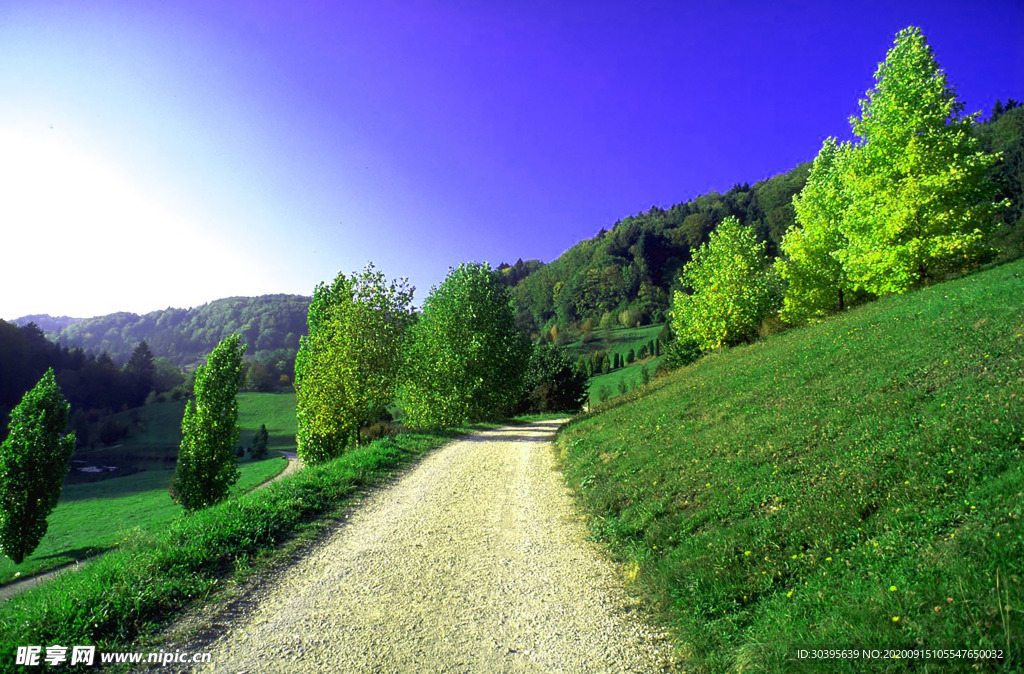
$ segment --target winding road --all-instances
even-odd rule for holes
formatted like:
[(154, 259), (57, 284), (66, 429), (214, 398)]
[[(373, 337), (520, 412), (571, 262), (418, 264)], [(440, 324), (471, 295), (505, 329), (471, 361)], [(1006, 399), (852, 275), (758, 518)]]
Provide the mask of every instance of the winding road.
[(626, 593), (621, 575), (588, 536), (573, 499), (556, 468), (551, 441), (561, 421), (552, 420), (482, 432), (451, 443), (431, 454), (391, 485), (372, 492), (348, 518), (285, 574), (257, 590), (249, 611), (232, 621), (205, 650), (213, 660), (200, 671), (261, 672), (663, 672), (673, 668), (672, 648), (665, 634), (649, 626), (639, 602)]

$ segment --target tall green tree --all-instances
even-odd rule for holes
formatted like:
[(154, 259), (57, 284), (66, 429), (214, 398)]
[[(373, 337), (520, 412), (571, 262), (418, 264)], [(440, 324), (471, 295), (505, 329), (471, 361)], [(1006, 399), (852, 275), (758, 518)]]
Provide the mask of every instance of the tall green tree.
[(765, 243), (758, 241), (750, 229), (742, 226), (734, 216), (725, 219), (711, 235), (709, 241), (696, 252), (693, 258), (684, 268), (681, 279), (683, 287), (691, 289), (692, 295), (680, 290), (675, 291), (673, 324), (678, 340), (695, 340), (704, 351), (738, 343), (755, 336), (761, 320), (777, 307), (779, 294), (777, 281), (764, 253)]
[(503, 416), (511, 411), (521, 396), (523, 375), (530, 352), (529, 340), (517, 328), (508, 290), (498, 274), (485, 263), (466, 263), (450, 271), (445, 280), (431, 291), (424, 303), (422, 315), (414, 326), (409, 358), (408, 380), (403, 392), (403, 403), (408, 422), (415, 426), (442, 426)]
[(134, 396), (140, 403), (154, 387), (156, 379), (156, 368), (154, 356), (146, 340), (141, 340), (133, 351), (131, 356), (124, 366), (124, 372), (129, 376), (129, 384), (133, 390)]
[(169, 489), (173, 499), (188, 511), (202, 509), (223, 500), (239, 475), (234, 448), (239, 439), (237, 396), (242, 377), (242, 356), (245, 349), (238, 334), (227, 337), (218, 344), (209, 355), (206, 364), (199, 367), (195, 374), (195, 398), (187, 402), (182, 423), (182, 439), (175, 472)]
[(840, 228), (847, 241), (837, 254), (849, 279), (856, 287), (878, 295), (901, 292), (953, 270), (967, 269), (985, 254), (982, 237), (994, 222), (994, 187), (987, 175), (997, 156), (981, 152), (972, 128), (976, 115), (962, 115), (963, 109), (919, 27), (910, 27), (901, 31), (875, 74), (876, 85), (861, 102), (862, 116), (851, 118), (852, 129), (863, 140), (845, 159), (844, 183), (851, 203)]
[(839, 259), (839, 253), (848, 245), (841, 228), (851, 203), (844, 181), (844, 163), (853, 149), (849, 143), (838, 144), (833, 137), (826, 139), (812, 166), (806, 185), (793, 201), (797, 224), (784, 235), (781, 246), (784, 256), (777, 259), (776, 266), (781, 277), (788, 282), (780, 318), (791, 323), (800, 323), (845, 309), (853, 297), (853, 287)]
[(76, 443), (74, 433), (64, 434), (67, 426), (69, 406), (58, 387), (54, 373), (50, 367), (34, 388), (27, 392), (10, 413), (9, 435), (0, 446), (0, 549), (18, 565), (36, 549), (47, 529), (47, 518), (58, 502)]
[(340, 455), (351, 440), (358, 442), (360, 427), (373, 420), (395, 399), (403, 368), (409, 326), (412, 320), (411, 304), (414, 290), (405, 279), (389, 280), (370, 263), (360, 274), (339, 274), (331, 285), (319, 284), (315, 290), (308, 315), (309, 335), (302, 338), (295, 369), (295, 383), (297, 395), (298, 453), (308, 463), (321, 462)]

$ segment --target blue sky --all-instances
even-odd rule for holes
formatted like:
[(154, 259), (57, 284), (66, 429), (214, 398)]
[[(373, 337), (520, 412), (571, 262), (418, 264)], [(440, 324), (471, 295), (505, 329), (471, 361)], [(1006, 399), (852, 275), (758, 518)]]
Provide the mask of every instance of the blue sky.
[(969, 111), (989, 111), (996, 98), (1024, 100), (1024, 6), (1019, 2), (684, 3), (680, 2), (205, 2), (62, 2), (4, 0), (0, 12), (0, 317), (9, 319), (33, 312), (82, 316), (198, 305), (224, 296), (287, 292), (309, 294), (315, 284), (373, 261), (389, 276), (407, 276), (417, 288), (417, 302), (459, 261), (552, 260), (576, 242), (628, 215), (776, 174), (813, 158), (826, 135), (850, 136), (848, 122), (898, 30), (920, 25)]

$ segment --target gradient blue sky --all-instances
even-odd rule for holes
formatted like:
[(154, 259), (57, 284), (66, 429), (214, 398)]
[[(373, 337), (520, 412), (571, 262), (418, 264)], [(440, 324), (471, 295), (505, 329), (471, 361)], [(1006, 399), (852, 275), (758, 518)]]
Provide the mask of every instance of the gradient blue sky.
[(849, 136), (848, 118), (873, 82), (873, 73), (901, 27), (920, 25), (969, 111), (989, 111), (996, 98), (1024, 99), (1024, 4), (1018, 0), (958, 2), (501, 2), (277, 2), (1, 0), (0, 22), (0, 317), (8, 319), (31, 313), (82, 316), (196, 305), (225, 296), (286, 292), (310, 294), (315, 284), (373, 261), (389, 276), (408, 276), (417, 288), (417, 302), (459, 261), (552, 260), (576, 242), (628, 215), (777, 174), (813, 158), (826, 135)]

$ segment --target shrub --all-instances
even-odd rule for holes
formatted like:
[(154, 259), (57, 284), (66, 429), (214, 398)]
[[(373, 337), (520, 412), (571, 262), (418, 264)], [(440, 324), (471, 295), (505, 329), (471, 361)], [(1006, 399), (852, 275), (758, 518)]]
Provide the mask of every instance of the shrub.
[(659, 366), (668, 369), (673, 369), (686, 366), (698, 360), (702, 354), (699, 344), (695, 339), (689, 338), (678, 338), (666, 344), (665, 351), (665, 356)]
[(541, 343), (534, 348), (527, 366), (524, 382), (524, 395), (516, 409), (520, 412), (578, 412), (587, 398), (587, 378), (562, 350), (549, 344)]

